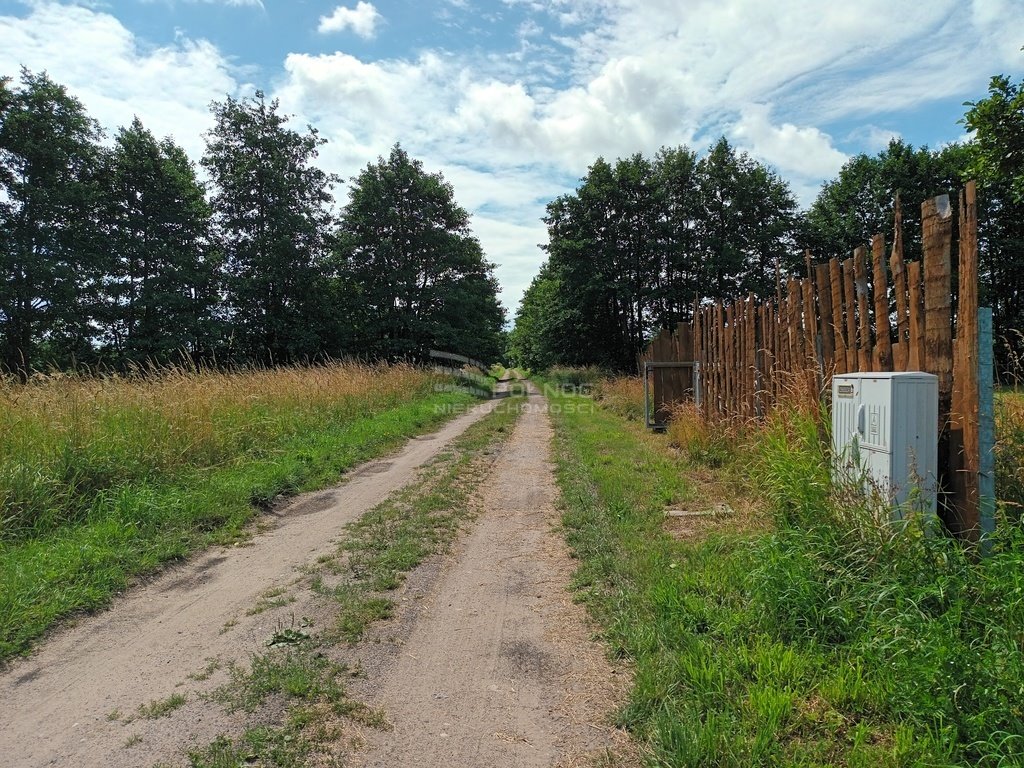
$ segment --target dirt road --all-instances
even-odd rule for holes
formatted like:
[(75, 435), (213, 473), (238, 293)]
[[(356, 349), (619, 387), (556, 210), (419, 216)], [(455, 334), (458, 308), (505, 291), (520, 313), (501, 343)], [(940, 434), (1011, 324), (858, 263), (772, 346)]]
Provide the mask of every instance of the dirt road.
[(496, 467), (480, 489), (485, 513), (453, 556), (426, 599), (420, 602), (398, 660), (372, 683), (367, 700), (387, 712), (394, 730), (372, 737), (363, 764), (377, 768), (416, 766), (427, 768), (533, 767), (571, 764), (622, 742), (624, 736), (608, 727), (607, 717), (621, 691), (621, 681), (589, 636), (582, 607), (573, 604), (567, 590), (572, 564), (555, 529), (557, 492), (550, 455), (551, 429), (544, 399), (535, 390)]
[[(352, 650), (368, 672), (357, 693), (370, 704), (383, 708), (394, 730), (369, 734), (367, 745), (350, 759), (374, 766), (537, 766), (564, 763), (623, 738), (606, 726), (606, 717), (621, 687), (597, 645), (589, 641), (581, 607), (573, 605), (566, 590), (571, 565), (552, 527), (556, 494), (550, 463), (550, 428), (543, 399), (536, 393), (481, 492), (487, 512), (455, 553), (412, 574), (404, 590), (420, 590), (419, 600), (407, 600), (396, 617), (374, 628), (374, 633), (404, 636), (403, 645), (364, 642)], [(334, 548), (343, 526), (414, 480), (419, 469), (495, 405), (493, 401), (461, 416), (433, 435), (413, 440), (397, 455), (362, 466), (341, 486), (300, 497), (279, 512), (275, 524), (244, 546), (209, 551), (117, 600), (110, 610), (57, 633), (33, 657), (16, 662), (0, 676), (0, 764), (6, 767), (186, 765), (186, 750), (207, 744), (222, 733), (241, 733), (244, 715), (229, 713), (202, 696), (224, 679), (223, 667), (265, 649), (265, 640), (281, 623), (281, 610), (303, 616), (314, 598), (302, 584), (301, 569)], [(139, 707), (178, 694), (185, 700), (164, 718), (141, 717)], [(285, 609), (255, 611), (262, 601)]]

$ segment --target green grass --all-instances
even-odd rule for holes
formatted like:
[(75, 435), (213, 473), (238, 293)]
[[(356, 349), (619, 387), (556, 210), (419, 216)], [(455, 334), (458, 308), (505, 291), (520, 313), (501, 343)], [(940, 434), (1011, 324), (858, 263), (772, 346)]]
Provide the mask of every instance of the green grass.
[(229, 670), (230, 681), (215, 692), (214, 698), (229, 711), (254, 712), (271, 694), (279, 694), (286, 698), (310, 701), (323, 700), (335, 706), (344, 700), (344, 688), (341, 682), (348, 669), (331, 661), (310, 643), (302, 643), (295, 646), (271, 651), (253, 658), (248, 668), (233, 665)]
[(593, 366), (582, 367), (554, 366), (547, 370), (538, 378), (549, 385), (571, 389), (586, 389), (596, 385), (605, 379), (609, 375), (606, 370)]
[[(332, 400), (332, 375), (347, 382), (353, 377), (343, 368), (340, 373), (303, 376), (296, 372), (258, 374), (271, 383), (263, 394), (245, 388), (256, 381), (237, 375), (219, 405), (230, 412), (233, 433), (248, 435), (213, 463), (198, 460), (209, 451), (196, 449), (199, 456), (162, 469), (142, 467), (146, 444), (126, 448), (125, 437), (106, 447), (100, 438), (114, 433), (119, 412), (134, 395), (131, 382), (112, 385), (118, 393), (95, 405), (95, 416), (75, 416), (93, 436), (77, 453), (69, 453), (66, 433), (42, 422), (45, 407), (19, 416), (20, 441), (32, 431), (58, 430), (47, 437), (50, 453), (4, 454), (0, 474), (16, 469), (23, 477), (34, 460), (41, 477), (55, 476), (73, 464), (80, 479), (87, 476), (84, 466), (116, 464), (120, 454), (131, 455), (121, 479), (104, 472), (91, 475), (93, 481), (78, 483), (75, 498), (47, 497), (65, 507), (44, 522), (37, 509), (32, 526), (0, 529), (0, 660), (24, 652), (61, 617), (102, 607), (136, 577), (206, 546), (238, 539), (259, 509), (280, 496), (327, 485), (352, 466), (392, 450), (411, 436), (433, 429), (474, 399), (464, 392), (434, 392), (437, 378), (403, 370), (389, 380), (389, 372), (358, 368), (358, 383)], [(175, 408), (151, 402), (149, 438), (170, 443), (154, 451), (162, 455), (187, 450), (213, 423), (219, 430), (227, 416), (193, 412), (188, 423), (193, 438), (177, 435), (171, 421), (159, 428), (158, 421), (172, 418)], [(179, 398), (180, 409), (199, 408), (185, 403), (192, 394), (202, 399), (202, 382), (186, 381), (169, 401)], [(39, 397), (57, 398), (47, 390)], [(10, 421), (15, 410), (2, 412)]]
[(176, 693), (164, 699), (156, 700), (139, 707), (139, 714), (143, 717), (149, 719), (155, 719), (167, 716), (185, 704), (188, 698), (183, 694)]
[(574, 584), (603, 629), (613, 653), (633, 661), (636, 682), (619, 719), (647, 748), (652, 766), (1010, 766), (1024, 764), (1024, 546), (1019, 532), (1008, 530), (995, 544), (993, 556), (979, 562), (942, 536), (928, 536), (912, 524), (903, 531), (877, 522), (868, 511), (840, 499), (831, 489), (814, 421), (791, 413), (734, 446), (730, 472), (743, 477), (775, 521), (772, 530), (724, 530), (689, 540), (675, 540), (664, 531), (664, 508), (689, 493), (683, 478), (694, 470), (686, 451), (671, 452), (667, 443), (605, 409), (554, 408), (566, 536), (580, 564)]

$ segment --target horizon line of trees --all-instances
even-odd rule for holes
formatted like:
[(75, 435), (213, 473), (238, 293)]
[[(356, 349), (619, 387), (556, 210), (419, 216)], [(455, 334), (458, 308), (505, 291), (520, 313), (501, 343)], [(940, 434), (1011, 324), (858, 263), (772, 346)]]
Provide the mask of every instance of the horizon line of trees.
[(398, 144), (352, 178), (347, 203), (335, 213), (331, 189), (340, 179), (313, 165), (325, 141), (311, 125), (299, 132), (264, 94), (212, 103), (214, 126), (205, 136), (206, 150), (200, 163), (210, 181), (201, 181), (194, 163), (171, 138), (157, 139), (137, 118), (104, 145), (104, 132), (78, 99), (44, 73), (22, 70), (19, 82), (0, 78), (0, 369), (26, 377), (32, 370), (100, 365), (119, 368), (174, 362), (184, 356), (200, 362), (278, 364), (348, 356), (385, 360), (422, 358), (430, 348), (443, 348), (493, 362), (503, 352), (505, 312), (497, 298), (498, 283), (452, 187), (440, 173), (429, 173)]
[[(962, 122), (975, 138), (935, 150), (894, 139), (878, 154), (852, 157), (832, 180), (826, 181), (808, 211), (800, 212), (790, 185), (770, 168), (736, 149), (723, 137), (701, 157), (689, 147), (663, 148), (651, 159), (638, 154), (610, 163), (598, 157), (573, 193), (563, 195), (547, 205), (547, 257), (519, 305), (509, 340), (509, 357), (514, 364), (538, 371), (557, 365), (596, 366), (613, 370), (635, 370), (637, 355), (659, 330), (690, 319), (694, 306), (715, 300), (732, 301), (751, 292), (763, 299), (774, 295), (778, 278), (803, 274), (808, 250), (816, 262), (848, 257), (878, 232), (893, 240), (895, 195), (901, 197), (905, 259), (921, 257), (920, 204), (927, 198), (949, 193), (956, 214), (959, 190), (971, 177), (979, 182), (979, 229), (982, 303), (993, 307), (996, 338), (1007, 339), (1024, 326), (1024, 86), (999, 75), (991, 80), (988, 97), (970, 104)], [(1008, 350), (1000, 343), (996, 357), (1005, 365)], [(957, 253), (953, 242), (954, 279)]]

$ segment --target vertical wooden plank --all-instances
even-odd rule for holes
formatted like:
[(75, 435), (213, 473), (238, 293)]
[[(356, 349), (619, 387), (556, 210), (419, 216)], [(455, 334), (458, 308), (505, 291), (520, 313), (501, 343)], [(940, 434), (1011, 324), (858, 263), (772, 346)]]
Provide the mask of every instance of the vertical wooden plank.
[(982, 538), (982, 552), (987, 553), (991, 544), (990, 536), (995, 532), (995, 513), (996, 507), (995, 484), (995, 455), (994, 387), (993, 376), (994, 371), (992, 309), (988, 308), (980, 308), (978, 314), (979, 356), (979, 471), (978, 475), (979, 495), (979, 520)]
[(737, 388), (736, 414), (746, 416), (746, 378), (745, 374), (746, 360), (746, 327), (745, 304), (742, 298), (735, 301), (737, 322), (736, 345), (736, 363), (735, 370)]
[(875, 306), (876, 351), (876, 363), (875, 370), (882, 371), (893, 371), (893, 359), (889, 311), (888, 288), (886, 274), (886, 257), (884, 236), (878, 233), (872, 239), (873, 279), (873, 287)]
[(780, 386), (780, 377), (779, 375), (782, 357), (780, 322), (782, 307), (781, 303), (776, 303), (770, 307), (773, 339), (772, 364), (772, 399), (773, 403), (778, 401)]
[(767, 402), (769, 387), (770, 355), (769, 304), (765, 303), (758, 308), (757, 384), (756, 401), (756, 414), (759, 418), (763, 418), (767, 411)]
[(944, 424), (948, 415), (952, 388), (951, 269), (952, 211), (947, 194), (922, 202), (922, 211), (925, 323), (925, 370), (936, 375), (939, 380), (940, 416)]
[(701, 374), (701, 384), (702, 388), (701, 395), (701, 409), (706, 419), (709, 417), (709, 403), (712, 397), (711, 372), (711, 360), (712, 350), (710, 342), (710, 330), (709, 307), (705, 306), (700, 308), (701, 318), (702, 341)]
[(803, 309), (802, 304), (802, 292), (799, 279), (791, 278), (788, 283), (789, 323), (789, 331), (792, 354), (789, 372), (796, 373), (805, 367), (806, 356), (802, 326)]
[(694, 361), (698, 366), (697, 370), (692, 374), (691, 381), (693, 385), (695, 402), (700, 402), (702, 393), (699, 391), (700, 385), (700, 372), (704, 365), (703, 358), (703, 352), (704, 346), (703, 341), (703, 320), (701, 310), (698, 301), (695, 301), (692, 315), (693, 319), (693, 334), (694, 344), (693, 357)]
[(814, 282), (810, 277), (800, 280), (801, 285), (803, 312), (803, 326), (805, 358), (803, 365), (804, 369), (817, 371), (820, 369), (817, 348), (817, 341), (818, 313), (816, 308)]
[(897, 323), (897, 341), (893, 349), (893, 358), (894, 370), (901, 371), (909, 370), (909, 328), (910, 324), (909, 313), (909, 303), (907, 293), (907, 278), (906, 269), (903, 259), (902, 247), (901, 243), (894, 243), (892, 253), (890, 257), (890, 267), (893, 276)]
[(724, 308), (720, 299), (716, 304), (715, 330), (717, 351), (715, 377), (716, 375), (716, 416), (721, 417), (725, 412), (725, 384), (724, 369), (725, 361)]
[(831, 293), (832, 311), (832, 326), (834, 342), (836, 373), (841, 374), (847, 372), (847, 344), (844, 337), (843, 318), (843, 299), (841, 275), (839, 260), (833, 257), (828, 264)]
[(869, 292), (866, 267), (867, 251), (866, 247), (860, 246), (854, 251), (854, 263), (858, 321), (858, 340), (857, 344), (858, 362), (858, 371), (869, 372), (873, 370), (872, 351), (869, 310)]
[(787, 293), (778, 304), (778, 317), (776, 317), (778, 338), (778, 378), (779, 396), (782, 392), (783, 372), (790, 370), (791, 349), (789, 324), (790, 322), (790, 297)]
[(714, 381), (714, 368), (716, 353), (714, 342), (714, 305), (709, 305), (704, 308), (705, 350), (705, 367), (702, 373), (702, 378), (704, 385), (703, 411), (706, 418), (710, 419), (715, 396)]
[(741, 415), (743, 410), (743, 378), (741, 374), (743, 362), (743, 308), (741, 302), (734, 300), (732, 305), (734, 321), (732, 339), (733, 350), (731, 372), (733, 383), (733, 403), (731, 411), (733, 416)]
[(894, 370), (905, 371), (909, 369), (909, 312), (907, 292), (907, 280), (903, 249), (902, 214), (900, 196), (897, 191), (894, 202), (894, 219), (893, 244), (890, 259), (890, 268), (893, 277), (896, 309), (897, 328), (896, 343), (893, 349), (893, 359)]
[(853, 257), (843, 261), (842, 268), (844, 281), (844, 303), (846, 314), (847, 372), (853, 373), (860, 370), (857, 348), (857, 330), (856, 307), (855, 270)]
[(712, 404), (716, 403), (717, 391), (715, 387), (715, 366), (717, 361), (714, 307), (712, 305), (705, 308), (706, 346), (706, 364), (705, 379), (708, 389), (704, 410), (707, 417), (711, 419), (712, 411)]
[[(683, 324), (683, 336), (680, 343), (684, 362), (694, 363), (696, 359), (696, 351), (699, 343), (695, 333), (695, 316), (691, 321)], [(690, 367), (681, 369), (683, 377), (685, 397), (689, 400), (693, 400), (695, 393), (694, 369)]]
[(976, 187), (972, 180), (960, 195), (959, 216), (959, 243), (958, 300), (953, 361), (953, 384), (949, 423), (949, 466), (952, 489), (951, 503), (956, 513), (954, 519), (959, 533), (976, 541), (980, 536), (979, 476), (980, 469), (979, 412), (978, 258)]
[(734, 355), (735, 315), (734, 305), (730, 304), (726, 306), (726, 327), (725, 331), (726, 353), (724, 362), (726, 415), (731, 416), (735, 413), (735, 378), (732, 372), (735, 365)]
[(754, 294), (750, 293), (747, 298), (746, 316), (747, 320), (746, 339), (746, 360), (747, 364), (746, 377), (747, 406), (751, 418), (757, 415), (756, 401), (757, 397), (757, 304)]
[(749, 400), (748, 379), (747, 372), (750, 362), (748, 354), (749, 348), (749, 335), (750, 328), (749, 307), (745, 298), (739, 298), (737, 302), (740, 318), (740, 327), (739, 350), (740, 363), (738, 372), (739, 376), (741, 397), (740, 402), (740, 412), (746, 417), (751, 415), (748, 410)]
[(907, 264), (907, 269), (909, 308), (908, 371), (923, 371), (925, 363), (924, 345), (925, 341), (925, 319), (922, 290), (922, 271), (920, 262), (915, 261)]
[(835, 359), (835, 343), (831, 286), (829, 276), (829, 264), (820, 264), (815, 266), (815, 276), (820, 314), (820, 320), (819, 325), (822, 342), (822, 349), (824, 372), (826, 378), (830, 378)]
[[(949, 489), (951, 479), (949, 469), (949, 418), (952, 390), (951, 264), (952, 224), (952, 211), (947, 194), (922, 202), (922, 241), (924, 285), (925, 347), (924, 370), (938, 377), (938, 421), (939, 436), (938, 457), (938, 475), (944, 487)], [(960, 525), (955, 509), (940, 503), (940, 512), (948, 527), (956, 534)]]

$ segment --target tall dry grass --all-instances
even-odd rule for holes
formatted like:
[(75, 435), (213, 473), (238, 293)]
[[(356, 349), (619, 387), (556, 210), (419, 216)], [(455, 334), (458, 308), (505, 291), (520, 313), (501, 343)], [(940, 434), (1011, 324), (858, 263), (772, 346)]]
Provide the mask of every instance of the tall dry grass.
[(59, 374), (34, 377), (26, 386), (9, 381), (0, 383), (0, 541), (16, 539), (72, 522), (86, 513), (96, 497), (115, 487), (165, 479), (184, 469), (207, 469), (228, 463), (243, 455), (258, 454), (282, 438), (316, 430), (319, 425), (348, 421), (426, 395), (437, 381), (435, 375), (407, 366), (377, 366), (341, 363), (315, 367), (219, 372), (174, 368), (144, 375), (89, 377)]
[(631, 420), (642, 420), (644, 416), (644, 396), (642, 378), (635, 376), (619, 376), (601, 380), (595, 385), (594, 396), (604, 407), (622, 417)]

